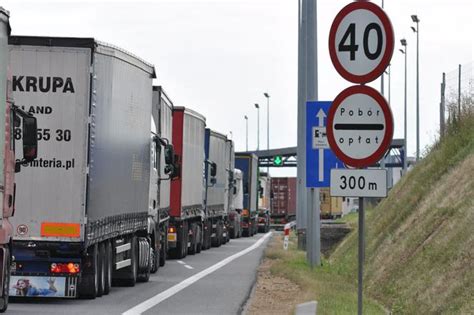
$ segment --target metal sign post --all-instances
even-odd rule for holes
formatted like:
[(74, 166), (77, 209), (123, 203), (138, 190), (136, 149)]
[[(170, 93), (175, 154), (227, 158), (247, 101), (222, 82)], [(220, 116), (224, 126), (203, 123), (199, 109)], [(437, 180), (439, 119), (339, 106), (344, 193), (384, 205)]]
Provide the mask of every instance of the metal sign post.
[[(350, 87), (339, 94), (334, 101), (328, 116), (327, 132), (329, 145), (339, 159), (349, 166), (363, 168), (373, 165), (385, 155), (393, 136), (393, 118), (389, 105), (381, 94), (375, 90), (364, 85)], [(347, 5), (336, 16), (331, 27), (329, 37), (329, 50), (332, 63), (340, 75), (348, 81), (359, 84), (365, 84), (378, 78), (383, 73), (390, 62), (394, 48), (394, 35), (392, 26), (388, 17), (382, 9), (373, 3), (366, 1), (357, 1)], [(364, 197), (385, 197), (387, 192), (386, 171), (382, 170), (360, 170), (331, 170), (331, 195), (340, 196), (359, 197), (359, 249), (358, 261), (359, 265), (358, 276), (358, 314), (362, 315), (363, 307), (363, 268), (365, 252), (365, 226)]]
[(312, 268), (321, 264), (320, 251), (321, 247), (320, 226), (320, 187), (330, 187), (331, 175), (331, 169), (344, 168), (344, 164), (338, 159), (330, 149), (328, 142), (326, 127), (328, 114), (331, 106), (331, 102), (319, 102), (306, 102), (306, 159), (307, 163), (306, 172), (306, 187), (309, 187), (307, 198), (308, 211), (307, 248), (307, 259)]
[(362, 315), (363, 307), (363, 269), (365, 257), (365, 221), (364, 202), (364, 198), (360, 196), (359, 201), (359, 212), (358, 219), (359, 223), (358, 238), (358, 315)]

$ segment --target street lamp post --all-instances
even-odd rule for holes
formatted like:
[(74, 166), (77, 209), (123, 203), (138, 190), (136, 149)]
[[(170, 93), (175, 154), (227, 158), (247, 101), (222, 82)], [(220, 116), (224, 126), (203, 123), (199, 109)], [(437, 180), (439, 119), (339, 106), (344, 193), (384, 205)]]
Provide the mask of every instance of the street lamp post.
[(255, 107), (257, 110), (257, 151), (259, 151), (259, 120), (260, 122), (259, 115), (259, 108), (260, 110), (259, 104), (255, 103)]
[(420, 152), (419, 127), (419, 23), (420, 21), (416, 14), (411, 16), (413, 22), (416, 23), (416, 29), (413, 27), (411, 27), (414, 32), (416, 33), (417, 37), (417, 58), (416, 56), (417, 61), (416, 70), (416, 160), (417, 162), (419, 160)]
[(403, 174), (405, 175), (407, 171), (407, 43), (406, 39), (401, 39), (401, 43), (404, 48), (399, 50), (405, 55), (405, 74), (404, 93), (404, 149), (403, 170)]
[(385, 75), (386, 73), (388, 76), (388, 103), (391, 104), (391, 64), (389, 64), (388, 68), (389, 69), (385, 71)]
[(246, 150), (248, 153), (248, 116), (246, 115), (245, 114), (244, 118), (246, 122)]
[[(384, 95), (384, 84), (385, 86), (384, 79), (384, 73), (382, 73), (380, 77), (381, 79), (381, 93), (383, 97)], [(384, 0), (382, 0), (381, 5), (382, 9), (384, 9)], [(384, 159), (385, 161), (385, 158)]]
[(269, 132), (269, 104), (270, 96), (269, 94), (265, 92), (264, 95), (267, 99), (267, 150), (269, 150)]
[[(267, 150), (268, 152), (270, 147), (269, 144), (269, 110), (269, 104), (270, 96), (266, 91), (264, 94), (265, 98), (266, 96), (267, 102)], [(267, 177), (269, 174), (269, 168), (267, 165)]]

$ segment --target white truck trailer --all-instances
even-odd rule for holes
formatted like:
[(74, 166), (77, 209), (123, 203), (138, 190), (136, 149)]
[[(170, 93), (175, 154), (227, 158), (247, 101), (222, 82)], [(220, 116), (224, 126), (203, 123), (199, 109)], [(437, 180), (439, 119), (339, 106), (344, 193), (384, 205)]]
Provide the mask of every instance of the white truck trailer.
[(160, 266), (164, 266), (166, 261), (168, 246), (168, 237), (170, 202), (170, 184), (171, 180), (176, 174), (174, 151), (172, 144), (172, 114), (173, 104), (161, 86), (153, 86), (153, 93), (151, 143), (151, 152), (150, 167), (151, 171), (150, 182), (150, 197), (149, 201), (150, 217), (151, 222), (148, 226), (153, 227), (149, 232), (157, 232), (151, 237), (155, 255), (153, 256), (152, 273), (156, 272)]
[(242, 235), (242, 229), (241, 225), (242, 218), (241, 216), (243, 208), (243, 195), (242, 172), (238, 169), (234, 168), (233, 175), (233, 183), (231, 192), (230, 197), (231, 201), (230, 201), (229, 224), (229, 231), (231, 238), (240, 238)]
[[(16, 261), (12, 271), (12, 285), (10, 294), (17, 296), (78, 297), (94, 298), (109, 293), (112, 284), (132, 286), (138, 281), (148, 281), (158, 245), (153, 242), (160, 233), (153, 219), (153, 209), (150, 205), (150, 184), (152, 145), (154, 138), (150, 138), (150, 118), (152, 114), (152, 81), (156, 73), (152, 65), (125, 51), (89, 38), (64, 38), (12, 36), (10, 40), (10, 54), (13, 77), (13, 95), (18, 106), (28, 112), (36, 113), (38, 120), (38, 139), (42, 148), (38, 159), (27, 164), (17, 178), (17, 214), (12, 222), (14, 230), (13, 251)], [(169, 154), (171, 147), (165, 147)]]
[(218, 247), (227, 242), (229, 238), (228, 229), (229, 193), (229, 175), (228, 171), (230, 164), (230, 155), (227, 137), (224, 135), (207, 128), (205, 134), (205, 150), (206, 164), (205, 168), (206, 188), (205, 206), (206, 212), (206, 219), (211, 227), (210, 233), (206, 233), (204, 236), (206, 246), (210, 242), (212, 246)]
[[(37, 154), (36, 125), (36, 119), (31, 115), (21, 110), (12, 103), (11, 92), (11, 77), (8, 70), (9, 60), (8, 43), (8, 39), (10, 35), (9, 12), (0, 7), (0, 126), (0, 198), (1, 202), (0, 233), (0, 310), (1, 314), (7, 310), (9, 298), (10, 278), (10, 274), (12, 258), (12, 244), (13, 228), (11, 222), (11, 218), (15, 211), (15, 195), (17, 191), (15, 187), (15, 172), (20, 172), (22, 164), (34, 160)], [(21, 139), (23, 150), (23, 156), (15, 161), (15, 138)]]
[(176, 155), (177, 166), (175, 172), (176, 177), (171, 180), (170, 203), (170, 220), (168, 232), (168, 253), (175, 258), (182, 258), (189, 254), (199, 253), (203, 248), (203, 234), (209, 227), (206, 221), (204, 202), (205, 187), (204, 166), (205, 117), (194, 111), (184, 107), (173, 107), (173, 133), (172, 137)]

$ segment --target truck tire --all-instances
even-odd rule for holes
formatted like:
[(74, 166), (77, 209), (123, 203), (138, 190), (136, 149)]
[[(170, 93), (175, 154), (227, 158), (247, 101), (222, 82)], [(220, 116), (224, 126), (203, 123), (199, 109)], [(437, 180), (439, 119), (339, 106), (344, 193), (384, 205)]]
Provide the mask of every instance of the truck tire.
[(138, 270), (138, 241), (136, 236), (133, 236), (130, 241), (131, 243), (130, 255), (131, 265), (118, 271), (120, 272), (120, 278), (115, 281), (118, 285), (122, 286), (131, 287), (135, 286), (137, 280)]
[(5, 266), (6, 266), (3, 277), (4, 277), (5, 281), (4, 281), (2, 290), (3, 290), (2, 295), (0, 298), (0, 313), (4, 313), (7, 310), (8, 306), (9, 298), (10, 276), (11, 261), (10, 252), (8, 248), (5, 248), (4, 251), (6, 262)]
[(204, 228), (203, 245), (203, 249), (206, 250), (210, 249), (211, 247), (211, 243), (212, 223), (208, 222), (210, 221), (205, 221), (204, 224)]
[(165, 235), (165, 240), (162, 240), (161, 243), (160, 251), (159, 256), (159, 266), (162, 267), (165, 265), (167, 257), (167, 250), (166, 246), (167, 238), (167, 232)]
[(203, 245), (202, 243), (203, 243), (202, 227), (203, 226), (198, 224), (197, 227), (197, 246), (196, 253), (200, 253), (202, 249)]
[(223, 241), (223, 234), (221, 221), (219, 220), (216, 225), (216, 247), (220, 247), (222, 245)]
[(98, 246), (98, 273), (99, 279), (97, 297), (101, 297), (104, 293), (105, 289), (105, 285), (106, 279), (105, 281), (106, 273), (106, 263), (107, 263), (105, 255), (105, 243), (101, 242)]
[(90, 269), (84, 269), (80, 279), (79, 286), (79, 297), (87, 299), (95, 299), (98, 295), (99, 288), (98, 259), (98, 245), (94, 244), (87, 249), (87, 256), (83, 258), (83, 261), (90, 261)]
[(164, 228), (165, 230), (164, 235), (161, 237), (160, 242), (159, 262), (159, 267), (163, 267), (165, 265), (167, 257), (168, 247), (168, 228), (166, 224)]
[(112, 283), (113, 261), (112, 247), (110, 241), (106, 241), (105, 244), (105, 257), (106, 263), (105, 278), (104, 293), (103, 291), (104, 296), (109, 294)]
[(192, 235), (191, 242), (188, 252), (191, 255), (195, 255), (197, 251), (197, 229), (196, 224), (192, 223), (191, 226)]
[(138, 264), (139, 270), (137, 274), (137, 282), (148, 282), (150, 277), (151, 272), (152, 262), (153, 256), (155, 256), (154, 252), (154, 248), (151, 246), (149, 238), (141, 237), (138, 240), (138, 258), (137, 262)]
[(183, 227), (184, 225), (183, 232), (183, 247), (182, 245), (183, 254), (181, 258), (183, 258), (187, 256), (188, 252), (189, 234), (189, 226), (188, 222), (184, 222)]
[(182, 223), (182, 228), (179, 229), (178, 237), (177, 246), (175, 250), (176, 256), (177, 259), (181, 259), (185, 257), (187, 255), (188, 249), (188, 236), (189, 234), (187, 221)]
[[(152, 246), (153, 250), (151, 254), (151, 267), (150, 272), (153, 274), (157, 272), (159, 268), (160, 264), (159, 263), (161, 258), (161, 254), (162, 246), (161, 241), (159, 238), (158, 241), (155, 237), (155, 242)], [(157, 250), (157, 246), (156, 243), (160, 244), (159, 250)]]

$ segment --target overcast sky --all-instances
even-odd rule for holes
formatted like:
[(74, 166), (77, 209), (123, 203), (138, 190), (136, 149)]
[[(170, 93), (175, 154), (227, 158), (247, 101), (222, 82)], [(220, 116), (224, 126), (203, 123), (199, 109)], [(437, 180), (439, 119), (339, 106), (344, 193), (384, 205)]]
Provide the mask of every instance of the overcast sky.
[[(1, 3), (11, 14), (12, 33), (16, 35), (38, 35), (80, 37), (92, 37), (124, 48), (156, 65), (157, 77), (156, 84), (162, 85), (176, 105), (190, 107), (206, 116), (209, 127), (226, 134), (232, 133), (238, 150), (245, 150), (245, 114), (249, 117), (249, 149), (256, 149), (257, 112), (253, 103), (260, 103), (260, 148), (266, 148), (266, 101), (262, 92), (270, 93), (270, 144), (272, 148), (296, 146), (297, 110), (297, 50), (298, 0), (181, 0), (131, 1), (103, 0), (77, 1), (5, 0)], [(385, 7), (395, 29), (396, 47), (392, 61), (391, 105), (395, 120), (395, 137), (403, 137), (403, 55), (398, 51), (400, 38), (406, 37), (408, 41), (408, 59), (409, 155), (415, 152), (415, 51), (416, 37), (409, 27), (413, 24), (409, 15), (416, 14), (420, 17), (420, 135), (422, 148), (434, 141), (439, 125), (439, 107), (441, 74), (457, 68), (458, 64), (472, 63), (474, 46), (473, 0), (385, 0)], [(330, 62), (327, 44), (330, 25), (337, 12), (351, 1), (318, 0), (319, 100), (331, 100), (350, 83), (340, 78)], [(381, 83), (377, 82), (373, 85), (379, 89)]]

